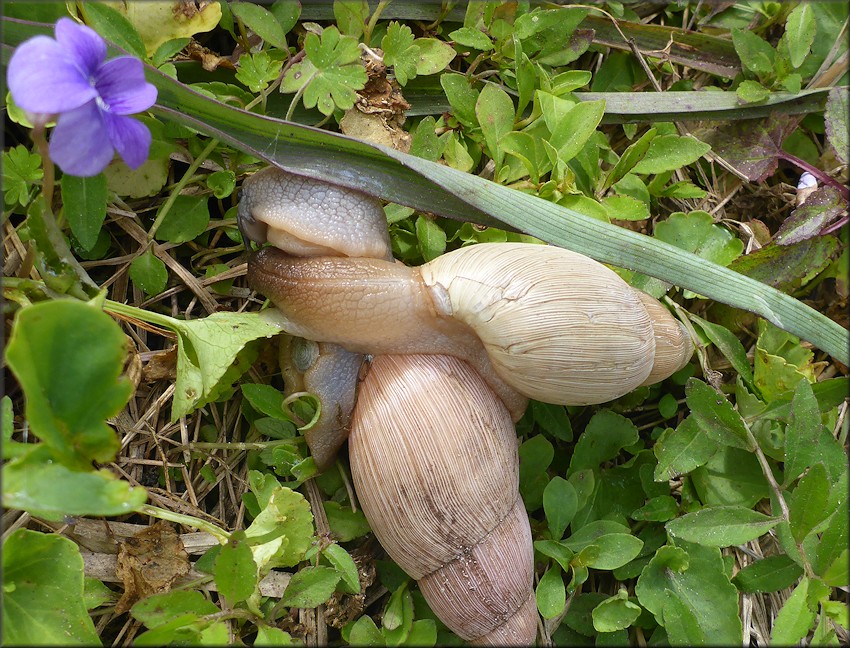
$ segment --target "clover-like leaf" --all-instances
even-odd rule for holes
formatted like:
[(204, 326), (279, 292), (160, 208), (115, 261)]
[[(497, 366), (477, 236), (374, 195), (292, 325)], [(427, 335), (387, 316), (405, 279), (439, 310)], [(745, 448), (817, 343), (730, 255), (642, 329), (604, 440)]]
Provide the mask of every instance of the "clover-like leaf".
[(2, 153), (2, 166), (4, 197), (5, 204), (10, 206), (18, 204), (24, 206), (29, 202), (30, 188), (44, 176), (41, 166), (41, 155), (29, 152), (22, 144)]
[(419, 54), (419, 48), (414, 43), (414, 37), (411, 28), (394, 21), (389, 24), (386, 34), (380, 43), (384, 53), (384, 64), (393, 66), (395, 76), (400, 85), (404, 86), (411, 79), (417, 77), (417, 61)]
[(360, 52), (356, 38), (341, 35), (336, 27), (330, 26), (324, 30), (321, 36), (311, 32), (306, 35), (305, 42), (306, 60), (292, 66), (285, 75), (281, 87), (281, 92), (294, 92), (303, 91), (303, 99), (305, 107), (310, 108), (316, 107), (325, 115), (330, 115), (336, 107), (345, 110), (352, 108), (357, 98), (356, 91), (364, 88), (367, 78), (366, 70), (360, 62)]

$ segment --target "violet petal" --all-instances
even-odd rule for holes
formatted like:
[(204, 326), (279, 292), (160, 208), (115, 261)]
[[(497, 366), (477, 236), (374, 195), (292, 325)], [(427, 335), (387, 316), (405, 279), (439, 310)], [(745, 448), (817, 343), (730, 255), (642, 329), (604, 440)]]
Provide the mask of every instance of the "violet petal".
[(60, 113), (78, 108), (95, 97), (97, 93), (96, 89), (90, 85), (70, 58), (64, 48), (51, 38), (44, 36), (37, 36), (24, 42), (16, 48), (8, 64), (7, 75), (8, 87), (16, 104), (25, 110), (36, 113)]
[(107, 166), (115, 154), (103, 117), (95, 99), (76, 109), (62, 114), (59, 119), (51, 137), (49, 150), (52, 160), (67, 174), (83, 177), (90, 177), (98, 174)]
[(136, 113), (146, 110), (156, 101), (157, 93), (156, 87), (145, 81), (143, 65), (140, 60), (130, 57), (119, 57), (106, 62), (98, 69), (96, 87), (105, 105), (110, 112), (119, 115), (124, 115)]
[(131, 117), (116, 115), (104, 112), (103, 116), (110, 141), (129, 168), (135, 169), (139, 167), (147, 160), (152, 139), (149, 129), (139, 121)]
[(93, 30), (87, 26), (81, 25), (68, 18), (62, 18), (56, 22), (55, 33), (56, 39), (60, 45), (77, 64), (80, 68), (82, 74), (87, 77), (93, 77), (98, 67), (106, 57), (107, 49), (105, 41)]

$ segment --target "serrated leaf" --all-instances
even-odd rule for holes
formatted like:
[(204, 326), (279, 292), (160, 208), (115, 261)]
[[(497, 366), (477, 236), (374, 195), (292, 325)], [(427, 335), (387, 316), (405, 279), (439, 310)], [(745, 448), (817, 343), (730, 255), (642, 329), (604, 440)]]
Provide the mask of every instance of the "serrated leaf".
[(602, 199), (601, 203), (610, 219), (614, 219), (632, 221), (646, 220), (650, 217), (650, 213), (648, 204), (631, 196), (609, 196)]
[(339, 544), (333, 543), (323, 549), (323, 555), (339, 573), (343, 583), (347, 592), (353, 594), (358, 594), (361, 590), (361, 586), (357, 566), (350, 554), (342, 547)]
[(794, 68), (798, 68), (802, 65), (809, 53), (817, 31), (817, 26), (815, 18), (815, 11), (809, 3), (802, 2), (793, 9), (786, 20), (784, 38), (787, 44), (791, 63)]
[(307, 60), (292, 66), (285, 74), (281, 87), (282, 92), (294, 92), (306, 84), (303, 96), (304, 105), (308, 108), (316, 107), (325, 115), (331, 115), (335, 108), (347, 110), (353, 107), (357, 97), (356, 91), (364, 88), (367, 78), (366, 71), (360, 61), (360, 52), (356, 39), (350, 36), (342, 35), (334, 25), (324, 29), (321, 36), (311, 32), (305, 37), (305, 49)]
[(689, 314), (690, 319), (700, 327), (709, 339), (729, 361), (733, 368), (741, 377), (750, 390), (755, 390), (752, 369), (745, 350), (739, 339), (727, 328), (718, 324), (710, 322), (694, 315)]
[[(301, 561), (313, 538), (313, 518), (309, 505), (302, 495), (286, 487), (280, 487), (273, 492), (267, 505), (253, 521), (244, 533), (248, 539), (274, 534), (274, 538), (269, 542), (252, 546), (253, 555), (261, 576), (274, 567), (291, 567)], [(330, 570), (335, 573), (338, 581), (340, 575), (334, 570)]]
[(811, 530), (827, 519), (832, 512), (828, 507), (830, 484), (825, 467), (822, 463), (815, 463), (801, 479), (789, 498), (789, 522), (793, 536), (797, 542), (801, 542)]
[(808, 634), (809, 630), (814, 626), (815, 614), (809, 607), (807, 600), (807, 594), (809, 586), (809, 579), (804, 576), (800, 582), (777, 615), (771, 633), (771, 643), (775, 645), (795, 645)]
[(396, 21), (391, 21), (388, 26), (386, 34), (381, 41), (381, 47), (384, 52), (384, 63), (389, 66), (393, 66), (394, 74), (400, 85), (405, 86), (409, 80), (417, 76), (417, 63), (420, 52), (418, 46), (414, 44), (414, 37), (410, 28), (406, 25), (402, 25)]
[(666, 135), (661, 135), (653, 138), (645, 155), (631, 170), (635, 174), (656, 174), (681, 168), (697, 161), (711, 149), (710, 145), (690, 136)]
[(43, 171), (41, 167), (41, 156), (30, 152), (22, 145), (18, 145), (2, 153), (2, 167), (4, 199), (6, 205), (17, 205), (26, 206), (29, 201), (30, 186), (40, 181), (43, 176)]
[(850, 99), (847, 92), (840, 88), (832, 88), (829, 93), (824, 114), (827, 139), (835, 152), (837, 158), (844, 164), (848, 164), (848, 149), (850, 145), (848, 141), (848, 124), (850, 109)]
[(243, 54), (239, 58), (238, 70), (235, 76), (236, 79), (249, 88), (252, 92), (257, 93), (265, 89), (279, 76), (283, 61), (272, 59), (266, 51), (259, 52)]
[(655, 228), (655, 237), (721, 265), (727, 265), (741, 254), (743, 250), (743, 243), (728, 230), (714, 223), (713, 219), (707, 212), (698, 210), (687, 214), (683, 212), (676, 212), (672, 214), (664, 221), (658, 223)]
[(84, 604), (84, 565), (79, 549), (74, 542), (60, 535), (40, 533), (25, 529), (17, 529), (3, 542), (3, 577), (4, 593), (2, 603), (3, 641), (4, 645), (100, 645), (100, 640)]
[(735, 575), (732, 581), (740, 591), (747, 593), (762, 592), (776, 592), (791, 586), (796, 582), (803, 573), (803, 569), (787, 555), (780, 554), (760, 559), (745, 567)]
[(152, 250), (148, 249), (143, 253), (135, 258), (130, 265), (130, 277), (134, 284), (140, 288), (147, 294), (152, 296), (161, 293), (166, 287), (168, 279), (168, 271), (163, 261), (154, 255)]
[(776, 52), (770, 44), (751, 31), (744, 29), (732, 29), (732, 36), (733, 44), (744, 68), (763, 77), (770, 75), (773, 71)]
[(248, 2), (234, 2), (229, 5), (232, 13), (244, 23), (250, 29), (265, 41), (280, 49), (286, 50), (287, 46), (285, 38), (285, 33), (275, 15), (262, 6)]
[[(677, 546), (662, 546), (643, 570), (634, 589), (641, 605), (652, 613), (658, 623), (665, 624), (665, 606), (669, 596), (676, 596), (687, 609), (693, 621), (689, 626), (695, 625), (703, 635), (716, 645), (739, 645), (742, 641), (742, 627), (738, 611), (738, 593), (726, 575), (719, 549), (677, 542)], [(687, 637), (677, 637), (678, 642), (687, 643)]]
[(670, 534), (685, 540), (707, 546), (720, 547), (743, 544), (759, 537), (778, 524), (782, 519), (770, 517), (744, 507), (731, 506), (707, 508), (688, 514), (667, 523), (665, 527)]
[(690, 378), (686, 386), (686, 397), (687, 403), (698, 426), (718, 443), (738, 448), (752, 450), (752, 441), (745, 424), (739, 415), (723, 394), (698, 379)]

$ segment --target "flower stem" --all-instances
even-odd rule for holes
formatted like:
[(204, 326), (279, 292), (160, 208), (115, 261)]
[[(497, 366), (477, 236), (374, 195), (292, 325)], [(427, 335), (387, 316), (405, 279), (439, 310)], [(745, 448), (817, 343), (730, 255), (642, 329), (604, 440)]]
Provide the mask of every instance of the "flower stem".
[(306, 88), (316, 75), (318, 70), (312, 73), (305, 82), (297, 90), (291, 102), (284, 119), (290, 121), (298, 102), (303, 94)]
[(48, 206), (52, 207), (54, 189), (55, 185), (55, 168), (49, 153), (49, 148), (45, 133), (45, 122), (37, 119), (31, 132), (31, 138), (36, 145), (42, 160), (43, 175), (42, 192)]
[(389, 5), (392, 0), (380, 0), (368, 23), (365, 27), (363, 42), (368, 46), (370, 45), (371, 36), (378, 21), (385, 8)]
[(148, 234), (148, 240), (152, 241), (156, 232), (169, 212), (177, 197), (183, 189), (193, 177), (196, 171), (212, 152), (219, 143), (219, 140), (212, 138), (204, 149), (195, 159), (174, 188), (156, 218)]

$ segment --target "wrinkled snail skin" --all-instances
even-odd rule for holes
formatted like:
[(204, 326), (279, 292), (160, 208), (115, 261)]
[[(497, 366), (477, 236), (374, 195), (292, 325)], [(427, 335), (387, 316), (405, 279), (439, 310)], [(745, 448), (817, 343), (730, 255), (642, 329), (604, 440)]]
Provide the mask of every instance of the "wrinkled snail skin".
[(287, 335), (281, 335), (279, 345), (279, 360), (287, 396), (297, 392), (310, 392), (321, 402), (321, 410), (317, 421), (303, 433), (319, 472), (327, 470), (334, 462), (338, 451), (348, 437), (351, 415), (355, 406), (358, 378), (364, 359), (363, 355), (350, 352), (335, 344), (323, 342), (319, 343)]
[(349, 453), (352, 476), (363, 509), (376, 536), (391, 557), (414, 579), (434, 612), (454, 632), (468, 641), (490, 645), (525, 645), (533, 643), (537, 628), (537, 613), (533, 595), (533, 548), (528, 518), (518, 491), (518, 459), (516, 434), (508, 410), (470, 366), (455, 357), (438, 355), (390, 355), (376, 357), (361, 385), (349, 441)]

